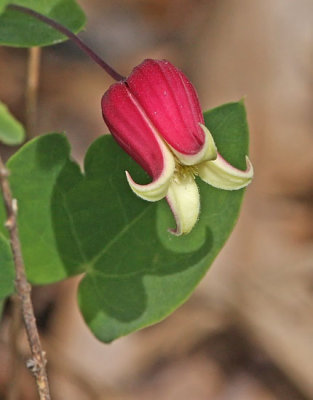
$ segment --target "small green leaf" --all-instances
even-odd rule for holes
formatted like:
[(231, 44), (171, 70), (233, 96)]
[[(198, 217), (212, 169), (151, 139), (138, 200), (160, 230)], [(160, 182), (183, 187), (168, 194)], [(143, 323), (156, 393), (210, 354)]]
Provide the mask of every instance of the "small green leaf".
[[(70, 148), (67, 140), (62, 134), (50, 134), (34, 139), (26, 144), (6, 163), (10, 173), (10, 182), (13, 195), (18, 201), (18, 223), (24, 259), (28, 276), (33, 283), (39, 283), (43, 284), (63, 279), (69, 276), (70, 272), (65, 269), (57, 247), (51, 215), (51, 201), (55, 184), (64, 165), (68, 161)], [(0, 207), (0, 221), (5, 221), (5, 211), (2, 201)], [(4, 237), (8, 235), (2, 222), (0, 228)]]
[[(4, 45), (18, 47), (26, 47), (51, 45), (57, 43), (67, 40), (67, 38), (51, 27), (33, 17), (24, 14), (16, 10), (6, 9), (0, 16), (0, 45)], [(85, 24), (85, 15), (75, 0), (47, 0), (43, 1), (33, 0), (11, 0), (7, 2), (30, 8), (55, 20), (65, 26), (73, 32), (76, 33), (82, 30)], [(0, 5), (0, 11), (4, 6), (3, 1)]]
[[(51, 219), (51, 199), (55, 183), (61, 170), (68, 159), (70, 149), (67, 139), (62, 134), (49, 134), (35, 139), (27, 143), (11, 157), (7, 164), (10, 174), (10, 184), (14, 197), (18, 199), (18, 219), (19, 231), (28, 278), (34, 283), (39, 283), (43, 284), (63, 279), (71, 275), (65, 269), (57, 248), (53, 226)], [(14, 289), (14, 267), (9, 242), (8, 233), (4, 225), (6, 214), (2, 198), (0, 204), (0, 298), (11, 294)]]
[(29, 279), (34, 283), (46, 283), (63, 279), (75, 273), (81, 272), (79, 265), (75, 265), (72, 271), (65, 269), (57, 246), (56, 233), (53, 226), (51, 206), (53, 193), (63, 167), (68, 162), (70, 155), (70, 146), (65, 136), (60, 134), (48, 134), (30, 142), (11, 158), (7, 166), (11, 173), (10, 181), (12, 190), (19, 203), (19, 226), (24, 258)]
[(4, 104), (0, 102), (0, 141), (8, 145), (17, 145), (22, 143), (25, 137), (25, 133), (23, 125), (15, 119), (8, 109)]

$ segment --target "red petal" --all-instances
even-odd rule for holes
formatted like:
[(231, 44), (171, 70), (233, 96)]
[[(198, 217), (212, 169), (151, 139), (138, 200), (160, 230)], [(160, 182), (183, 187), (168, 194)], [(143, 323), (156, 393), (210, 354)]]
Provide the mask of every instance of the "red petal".
[(127, 87), (125, 83), (120, 82), (111, 86), (107, 92), (102, 96), (102, 109), (103, 117), (111, 133), (120, 146), (154, 179), (158, 178), (162, 173), (164, 166), (164, 161), (161, 149), (157, 139), (155, 129), (138, 103)]
[(150, 60), (148, 59), (134, 69), (126, 82), (132, 94), (134, 95), (144, 111), (165, 141), (174, 149), (180, 153), (190, 155), (197, 154), (203, 146), (205, 138), (199, 123), (204, 123), (203, 117), (197, 94), (193, 86), (183, 73), (167, 61)]

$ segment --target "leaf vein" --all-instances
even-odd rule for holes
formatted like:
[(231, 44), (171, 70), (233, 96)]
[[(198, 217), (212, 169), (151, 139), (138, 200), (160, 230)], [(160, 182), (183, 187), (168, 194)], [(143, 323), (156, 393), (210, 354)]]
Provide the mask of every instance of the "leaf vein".
[(134, 225), (137, 223), (140, 218), (144, 216), (146, 212), (150, 209), (150, 206), (147, 206), (144, 210), (137, 215), (131, 222), (118, 232), (116, 236), (110, 241), (107, 244), (97, 255), (93, 257), (90, 263), (90, 264), (93, 268), (95, 264), (101, 257), (101, 256), (107, 252), (109, 248), (113, 246), (119, 239), (122, 236)]

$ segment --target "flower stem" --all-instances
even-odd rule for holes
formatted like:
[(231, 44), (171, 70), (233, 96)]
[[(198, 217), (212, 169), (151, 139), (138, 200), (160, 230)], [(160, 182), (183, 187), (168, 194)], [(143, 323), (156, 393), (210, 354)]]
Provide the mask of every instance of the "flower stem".
[(92, 59), (111, 76), (114, 80), (118, 81), (126, 79), (116, 71), (108, 64), (102, 59), (90, 48), (76, 35), (67, 28), (56, 21), (37, 12), (33, 10), (26, 7), (14, 4), (11, 4), (6, 7), (12, 10), (18, 11), (31, 16), (50, 26), (61, 33), (66, 36), (71, 40), (78, 46)]

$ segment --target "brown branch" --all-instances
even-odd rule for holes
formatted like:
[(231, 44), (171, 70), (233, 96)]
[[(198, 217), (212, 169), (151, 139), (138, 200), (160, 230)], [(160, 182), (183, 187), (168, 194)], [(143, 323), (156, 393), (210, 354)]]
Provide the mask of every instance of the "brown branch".
[(9, 342), (11, 362), (10, 369), (10, 373), (7, 391), (6, 400), (17, 400), (20, 398), (19, 394), (19, 385), (20, 369), (20, 365), (18, 361), (19, 355), (18, 341), (21, 331), (21, 309), (19, 300), (16, 294), (11, 296), (11, 314), (10, 325)]
[(27, 80), (26, 85), (25, 101), (26, 107), (26, 127), (27, 135), (29, 139), (35, 136), (36, 131), (37, 119), (37, 105), (38, 95), (39, 77), (40, 69), (41, 49), (38, 47), (33, 47), (28, 50)]
[(31, 300), (31, 286), (27, 281), (19, 237), (17, 223), (17, 200), (13, 199), (8, 179), (8, 173), (0, 156), (0, 183), (7, 215), (7, 219), (5, 225), (9, 232), (16, 274), (15, 283), (17, 293), (21, 303), (22, 314), (31, 351), (32, 357), (27, 363), (27, 366), (34, 375), (40, 400), (50, 400), (49, 385), (45, 366), (46, 364), (45, 354), (42, 350)]

